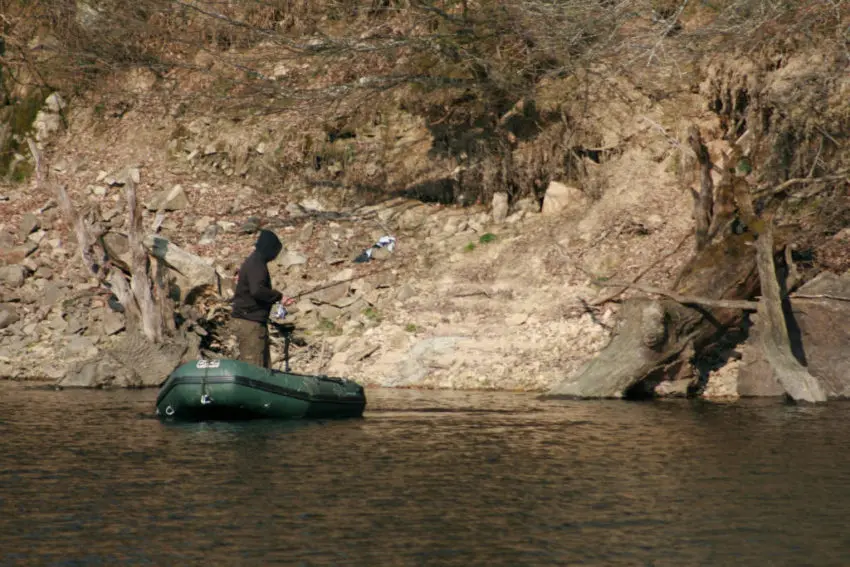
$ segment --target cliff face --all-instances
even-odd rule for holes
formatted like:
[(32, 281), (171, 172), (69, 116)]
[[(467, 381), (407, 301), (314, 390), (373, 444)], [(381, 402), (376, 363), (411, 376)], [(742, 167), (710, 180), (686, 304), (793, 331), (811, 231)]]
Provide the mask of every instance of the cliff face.
[[(290, 295), (305, 293), (290, 316), (300, 329), (291, 364), (295, 370), (346, 375), (370, 385), (546, 390), (579, 369), (607, 344), (616, 328), (619, 303), (598, 281), (617, 280), (669, 288), (694, 252), (691, 188), (699, 188), (697, 160), (686, 144), (688, 127), (697, 126), (717, 167), (716, 187), (724, 170), (735, 169), (786, 232), (805, 280), (824, 270), (842, 272), (849, 266), (834, 238), (847, 224), (847, 135), (850, 131), (846, 39), (826, 32), (846, 28), (847, 13), (820, 15), (817, 42), (791, 32), (785, 41), (756, 40), (749, 48), (716, 35), (698, 54), (688, 51), (688, 35), (707, 29), (706, 12), (668, 13), (661, 25), (651, 17), (623, 22), (636, 29), (632, 36), (658, 42), (598, 52), (574, 45), (584, 64), (536, 73), (527, 85), (497, 78), (508, 71), (488, 60), (485, 74), (458, 55), (417, 62), (430, 72), (427, 89), (409, 73), (422, 43), (407, 43), (394, 62), (371, 54), (376, 42), (423, 37), (410, 18), (381, 16), (380, 22), (398, 34), (363, 36), (363, 45), (338, 57), (305, 28), (330, 30), (333, 18), (310, 23), (296, 14), (276, 13), (274, 26), (254, 21), (251, 35), (236, 32), (253, 14), (229, 14), (200, 47), (150, 15), (132, 35), (153, 51), (125, 55), (130, 64), (101, 67), (75, 92), (71, 74), (58, 73), (53, 89), (35, 90), (38, 67), (8, 60), (18, 82), (6, 88), (7, 180), (0, 193), (0, 290), (0, 375), (22, 379), (63, 379), (71, 367), (123, 341), (125, 322), (106, 292), (82, 271), (71, 230), (52, 202), (54, 197), (25, 176), (31, 169), (20, 142), (26, 129), (9, 123), (37, 96), (31, 131), (48, 156), (53, 178), (66, 186), (77, 208), (118, 242), (127, 230), (120, 173), (138, 170), (145, 227), (213, 265), (227, 297), (229, 279), (252, 246), (257, 226), (270, 226), (281, 235), (287, 249), (271, 270), (275, 283)], [(713, 395), (736, 395), (735, 368), (695, 363), (678, 376)], [(115, 6), (77, 2), (74, 28), (92, 34), (112, 12), (115, 25), (134, 23)], [(209, 312), (207, 329), (196, 328), (202, 348), (229, 354), (232, 343)], [(35, 55), (67, 37), (41, 28), (22, 44)], [(396, 247), (363, 264), (352, 260), (385, 234), (396, 238)], [(119, 372), (104, 371), (90, 379), (107, 383), (134, 383)], [(433, 87), (436, 76), (462, 78), (462, 86)], [(198, 31), (199, 2), (183, 30)]]

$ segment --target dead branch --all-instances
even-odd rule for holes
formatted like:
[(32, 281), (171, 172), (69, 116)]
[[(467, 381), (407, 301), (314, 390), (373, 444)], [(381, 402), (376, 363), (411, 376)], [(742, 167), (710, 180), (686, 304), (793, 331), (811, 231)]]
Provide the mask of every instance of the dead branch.
[(808, 184), (820, 182), (848, 180), (850, 175), (850, 170), (843, 170), (837, 174), (828, 176), (817, 177), (795, 178), (789, 179), (774, 188), (768, 188), (756, 192), (756, 196), (774, 196), (784, 191), (790, 187), (797, 184)]
[(697, 305), (714, 308), (733, 309), (739, 309), (749, 311), (754, 311), (758, 309), (758, 302), (743, 300), (722, 300), (682, 295), (672, 291), (652, 286), (626, 282), (608, 281), (596, 281), (595, 284), (604, 287), (622, 287), (634, 289), (645, 293), (659, 295), (669, 298), (683, 305)]

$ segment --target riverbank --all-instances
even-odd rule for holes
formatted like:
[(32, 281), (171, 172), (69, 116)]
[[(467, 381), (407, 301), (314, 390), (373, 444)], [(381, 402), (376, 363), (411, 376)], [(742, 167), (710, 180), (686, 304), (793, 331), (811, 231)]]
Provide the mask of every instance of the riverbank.
[[(841, 277), (848, 269), (846, 184), (849, 79), (840, 53), (797, 34), (794, 42), (768, 42), (750, 51), (729, 43), (722, 58), (688, 53), (686, 36), (669, 38), (669, 54), (689, 63), (625, 68), (616, 57), (559, 75), (545, 75), (509, 103), (487, 100), (487, 92), (421, 91), (413, 84), (365, 92), (354, 89), (332, 103), (289, 108), (262, 88), (321, 87), (346, 65), (300, 54), (284, 63), (266, 43), (224, 48), (173, 43), (175, 61), (153, 69), (141, 65), (111, 69), (81, 93), (68, 86), (46, 93), (21, 80), (11, 91), (3, 116), (10, 119), (26, 106), (33, 121), (13, 137), (15, 154), (0, 193), (0, 377), (90, 386), (151, 386), (167, 368), (142, 377), (126, 369), (151, 358), (131, 345), (123, 308), (82, 263), (74, 232), (51, 184), (37, 184), (22, 136), (30, 133), (44, 153), (51, 183), (64, 187), (86, 226), (102, 238), (110, 263), (129, 265), (125, 179), (133, 178), (142, 207), (143, 234), (165, 240), (179, 257), (165, 260), (178, 288), (178, 318), (191, 321), (186, 349), (157, 358), (173, 362), (190, 351), (215, 357), (233, 353), (224, 310), (235, 271), (252, 246), (259, 226), (277, 231), (287, 248), (271, 269), (274, 284), (300, 300), (288, 317), (298, 328), (290, 365), (299, 372), (341, 374), (370, 386), (548, 391), (591, 362), (617, 332), (623, 302), (644, 292), (606, 287), (606, 282), (637, 282), (651, 288), (672, 289), (696, 251), (693, 190), (700, 190), (699, 160), (688, 144), (689, 128), (700, 132), (712, 161), (716, 208), (732, 230), (757, 231), (732, 220), (741, 205), (720, 189), (730, 170), (776, 218), (797, 287), (815, 280), (813, 295), (850, 296)], [(667, 370), (654, 395), (722, 398), (782, 394), (748, 330), (758, 323), (747, 314), (730, 342)], [(808, 359), (831, 377), (847, 374), (826, 315), (835, 305), (826, 303), (805, 329)], [(210, 52), (271, 67), (244, 76)], [(394, 249), (377, 248), (368, 263), (353, 261), (385, 235), (395, 238)], [(58, 39), (33, 29), (32, 54)], [(703, 7), (687, 18), (686, 32), (699, 32)], [(715, 265), (737, 261), (741, 250), (730, 250)], [(840, 398), (846, 388), (840, 378), (830, 391)], [(281, 349), (277, 343), (272, 358), (280, 365)]]

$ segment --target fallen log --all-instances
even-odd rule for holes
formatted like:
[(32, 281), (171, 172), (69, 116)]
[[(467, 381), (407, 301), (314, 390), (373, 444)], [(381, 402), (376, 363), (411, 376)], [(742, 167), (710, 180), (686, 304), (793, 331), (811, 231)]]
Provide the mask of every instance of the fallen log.
[[(753, 235), (729, 233), (709, 244), (693, 257), (681, 274), (673, 291), (634, 285), (665, 297), (661, 299), (634, 298), (624, 301), (618, 324), (608, 345), (574, 374), (550, 390), (547, 397), (600, 398), (642, 397), (653, 391), (658, 383), (689, 373), (694, 355), (711, 350), (724, 342), (730, 329), (735, 329), (742, 324), (744, 310), (753, 310), (754, 302), (741, 300), (755, 296), (759, 284)], [(623, 287), (626, 282), (609, 282), (612, 287)]]

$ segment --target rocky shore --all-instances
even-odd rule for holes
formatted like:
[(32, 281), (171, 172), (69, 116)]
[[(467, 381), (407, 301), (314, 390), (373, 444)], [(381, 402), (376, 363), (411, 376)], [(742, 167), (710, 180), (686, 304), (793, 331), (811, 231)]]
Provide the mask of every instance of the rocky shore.
[[(160, 74), (144, 66), (112, 71), (83, 95), (15, 86), (0, 112), (0, 146), (10, 155), (0, 187), (0, 377), (71, 387), (137, 387), (158, 385), (173, 364), (192, 356), (233, 356), (234, 342), (226, 327), (233, 277), (261, 227), (276, 231), (286, 248), (270, 268), (274, 286), (299, 299), (286, 317), (295, 327), (290, 364), (295, 371), (347, 376), (370, 386), (549, 391), (581, 374), (624, 328), (623, 310), (631, 298), (663, 297), (680, 304), (666, 311), (653, 304), (642, 312), (650, 323), (635, 344), (659, 366), (663, 380), (641, 380), (653, 395), (733, 399), (739, 396), (783, 394), (762, 349), (763, 315), (746, 306), (733, 314), (734, 333), (720, 324), (705, 353), (679, 328), (675, 365), (665, 366), (670, 314), (694, 312), (694, 305), (670, 295), (687, 270), (712, 274), (750, 254), (767, 210), (781, 237), (779, 274), (793, 355), (820, 380), (831, 399), (850, 393), (841, 322), (848, 299), (847, 130), (850, 83), (839, 52), (828, 56), (801, 40), (799, 47), (777, 46), (728, 59), (707, 57), (686, 67), (620, 71), (602, 62), (592, 71), (539, 79), (533, 92), (496, 111), (462, 92), (418, 99), (415, 89), (346, 98), (335, 108), (268, 112), (223, 103), (219, 112), (191, 104), (193, 94), (215, 87), (214, 72), (232, 78), (204, 48), (181, 54), (185, 61)], [(95, 261), (131, 271), (127, 180), (131, 180), (142, 204), (141, 235), (147, 259), (170, 280), (185, 345), (158, 345), (155, 353), (136, 347), (124, 305), (85, 265), (70, 218), (53, 187), (61, 187), (105, 254)], [(749, 272), (716, 293), (754, 304), (759, 293)], [(25, 142), (30, 137), (46, 156), (50, 184), (37, 183)], [(311, 70), (308, 57), (296, 75), (305, 84), (327, 70)], [(283, 62), (265, 61), (264, 45), (245, 50), (276, 70)], [(275, 334), (273, 364), (282, 366), (282, 340)], [(699, 257), (712, 237), (720, 252)], [(277, 86), (288, 74), (257, 76)], [(706, 142), (691, 147), (694, 131)], [(393, 248), (375, 245), (392, 237)], [(717, 319), (701, 319), (704, 331)], [(33, 110), (31, 123), (18, 118)]]

